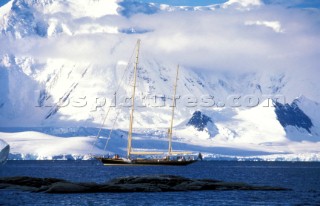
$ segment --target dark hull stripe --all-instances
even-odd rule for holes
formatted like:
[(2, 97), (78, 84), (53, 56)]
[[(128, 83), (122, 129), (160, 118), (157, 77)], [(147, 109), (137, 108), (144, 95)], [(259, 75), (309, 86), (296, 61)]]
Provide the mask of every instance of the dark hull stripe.
[(96, 158), (99, 160), (105, 165), (137, 165), (135, 166), (142, 165), (152, 165), (156, 166), (157, 165), (162, 166), (160, 165), (175, 166), (183, 166), (191, 164), (197, 161), (198, 160), (187, 160), (183, 161), (169, 160), (161, 160), (163, 159), (155, 160), (151, 159), (137, 160), (131, 160), (131, 162), (123, 160), (124, 159), (119, 159), (101, 158)]

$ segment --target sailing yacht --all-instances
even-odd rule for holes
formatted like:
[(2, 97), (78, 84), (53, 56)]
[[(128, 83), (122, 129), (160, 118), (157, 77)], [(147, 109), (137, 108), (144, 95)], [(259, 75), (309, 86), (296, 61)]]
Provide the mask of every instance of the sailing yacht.
[[(128, 136), (127, 153), (127, 157), (120, 157), (119, 155), (115, 155), (111, 158), (101, 157), (95, 157), (99, 160), (105, 165), (162, 165), (183, 166), (188, 165), (197, 161), (196, 159), (190, 156), (191, 152), (183, 151), (176, 152), (172, 150), (172, 131), (174, 115), (176, 90), (178, 78), (179, 68), (178, 64), (177, 68), (176, 78), (174, 86), (174, 91), (172, 107), (172, 112), (170, 128), (168, 130), (168, 152), (166, 155), (164, 152), (144, 151), (145, 152), (137, 151), (133, 151), (132, 146), (132, 140), (133, 122), (134, 116), (135, 94), (136, 90), (137, 70), (139, 58), (140, 40), (138, 40), (137, 43), (136, 60), (135, 58), (134, 70), (133, 85), (132, 100), (129, 129)], [(163, 158), (133, 158), (134, 155), (141, 155), (148, 156), (156, 155), (158, 156), (162, 154)], [(189, 154), (189, 157), (185, 156)]]

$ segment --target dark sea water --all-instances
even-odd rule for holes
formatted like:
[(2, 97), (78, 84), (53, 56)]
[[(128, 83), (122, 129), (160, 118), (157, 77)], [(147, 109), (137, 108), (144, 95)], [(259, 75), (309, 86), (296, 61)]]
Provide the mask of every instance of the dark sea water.
[(0, 167), (0, 176), (21, 176), (48, 177), (62, 178), (72, 181), (85, 182), (104, 182), (116, 177), (134, 175), (161, 174), (167, 174), (178, 175), (193, 178), (208, 178), (229, 181), (238, 181), (256, 185), (264, 185), (285, 187), (293, 190), (289, 191), (211, 191), (189, 192), (145, 193), (104, 193), (82, 194), (54, 194), (34, 193), (12, 190), (0, 190), (0, 205), (94, 205), (106, 205), (110, 206), (123, 205), (134, 205), (138, 206), (147, 205), (172, 205), (176, 206), (183, 205), (283, 205), (320, 205), (320, 163), (262, 162), (238, 162), (206, 161), (200, 162), (184, 167), (142, 166), (144, 167), (132, 166), (103, 166), (97, 161), (8, 161), (6, 165)]

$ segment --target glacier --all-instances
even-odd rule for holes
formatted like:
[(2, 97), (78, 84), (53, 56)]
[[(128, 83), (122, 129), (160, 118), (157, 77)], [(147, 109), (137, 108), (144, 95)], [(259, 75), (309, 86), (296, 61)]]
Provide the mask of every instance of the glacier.
[[(91, 159), (90, 154), (124, 153), (129, 119), (129, 108), (125, 98), (130, 97), (132, 72), (126, 70), (133, 62), (131, 56), (136, 39), (142, 39), (142, 45), (138, 72), (137, 103), (134, 126), (134, 147), (139, 150), (151, 149), (165, 151), (167, 147), (166, 134), (171, 114), (172, 92), (176, 64), (181, 64), (176, 101), (177, 106), (174, 120), (173, 149), (186, 150), (203, 153), (206, 159), (291, 161), (319, 161), (320, 127), (319, 103), (320, 99), (317, 62), (320, 29), (316, 20), (319, 16), (317, 8), (310, 9), (273, 5), (257, 0), (231, 0), (224, 3), (205, 6), (178, 6), (122, 0), (79, 1), (71, 0), (10, 0), (0, 8), (0, 137), (11, 145), (9, 159)], [(96, 141), (96, 135), (110, 105), (111, 109), (101, 136)], [(117, 115), (117, 120), (112, 138), (107, 140)], [(288, 19), (287, 14), (295, 14)]]

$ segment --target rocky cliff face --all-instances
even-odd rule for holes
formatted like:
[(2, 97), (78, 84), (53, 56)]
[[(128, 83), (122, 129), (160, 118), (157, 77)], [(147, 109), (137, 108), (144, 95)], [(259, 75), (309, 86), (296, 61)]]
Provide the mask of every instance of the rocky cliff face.
[(0, 139), (0, 165), (5, 163), (7, 160), (9, 154), (10, 148), (10, 146), (4, 141)]

